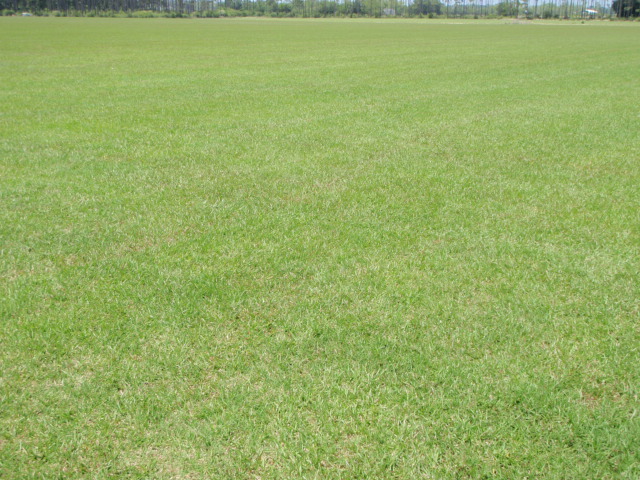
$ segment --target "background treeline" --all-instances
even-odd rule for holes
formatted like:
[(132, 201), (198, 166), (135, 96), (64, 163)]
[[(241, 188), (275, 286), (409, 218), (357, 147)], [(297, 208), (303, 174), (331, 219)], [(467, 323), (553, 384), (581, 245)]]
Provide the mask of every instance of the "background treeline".
[(469, 1), (461, 0), (257, 0), (0, 0), (0, 10), (5, 16), (27, 12), (38, 15), (75, 16), (116, 16), (149, 17), (157, 16), (178, 17), (189, 16), (198, 17), (253, 16), (298, 17), (358, 16), (375, 17), (421, 17), (490, 18), (494, 17), (582, 19), (623, 18), (640, 16), (640, 0), (616, 0), (612, 2), (593, 0), (557, 0), (553, 1), (531, 0), (505, 0), (501, 1), (481, 0)]

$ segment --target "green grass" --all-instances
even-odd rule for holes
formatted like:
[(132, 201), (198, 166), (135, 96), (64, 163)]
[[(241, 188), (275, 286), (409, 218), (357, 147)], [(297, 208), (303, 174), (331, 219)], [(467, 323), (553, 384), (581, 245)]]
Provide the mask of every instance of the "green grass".
[(1, 478), (263, 478), (381, 479), (400, 478), (638, 478), (640, 474), (640, 322), (640, 25), (596, 23), (585, 25), (448, 25), (427, 22), (0, 18), (0, 474)]

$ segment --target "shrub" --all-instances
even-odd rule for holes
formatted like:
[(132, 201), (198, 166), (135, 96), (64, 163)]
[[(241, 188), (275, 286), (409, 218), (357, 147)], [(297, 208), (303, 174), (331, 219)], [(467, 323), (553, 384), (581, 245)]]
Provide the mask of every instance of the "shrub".
[(155, 17), (155, 13), (149, 10), (139, 10), (137, 11), (131, 12), (130, 16), (134, 18), (151, 18)]

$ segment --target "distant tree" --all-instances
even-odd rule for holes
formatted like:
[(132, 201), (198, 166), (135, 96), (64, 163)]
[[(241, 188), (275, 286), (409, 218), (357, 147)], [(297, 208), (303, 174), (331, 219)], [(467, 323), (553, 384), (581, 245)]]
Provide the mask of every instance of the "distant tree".
[(496, 4), (496, 13), (501, 16), (511, 17), (512, 16), (517, 16), (518, 11), (518, 7), (516, 2), (504, 1)]
[(640, 0), (614, 0), (612, 4), (612, 9), (618, 17), (627, 18), (632, 17), (636, 17), (640, 16)]
[(415, 0), (410, 9), (410, 13), (414, 15), (427, 15), (431, 13), (436, 15), (440, 15), (442, 11), (442, 3), (438, 0)]

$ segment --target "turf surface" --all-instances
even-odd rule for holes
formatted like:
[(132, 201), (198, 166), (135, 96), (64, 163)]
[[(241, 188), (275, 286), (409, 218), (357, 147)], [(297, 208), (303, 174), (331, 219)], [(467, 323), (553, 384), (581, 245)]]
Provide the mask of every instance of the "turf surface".
[(640, 274), (640, 25), (591, 22), (585, 25), (443, 24), (429, 21), (177, 20), (0, 18), (0, 478), (19, 478), (561, 478), (637, 478), (640, 474), (639, 366)]

